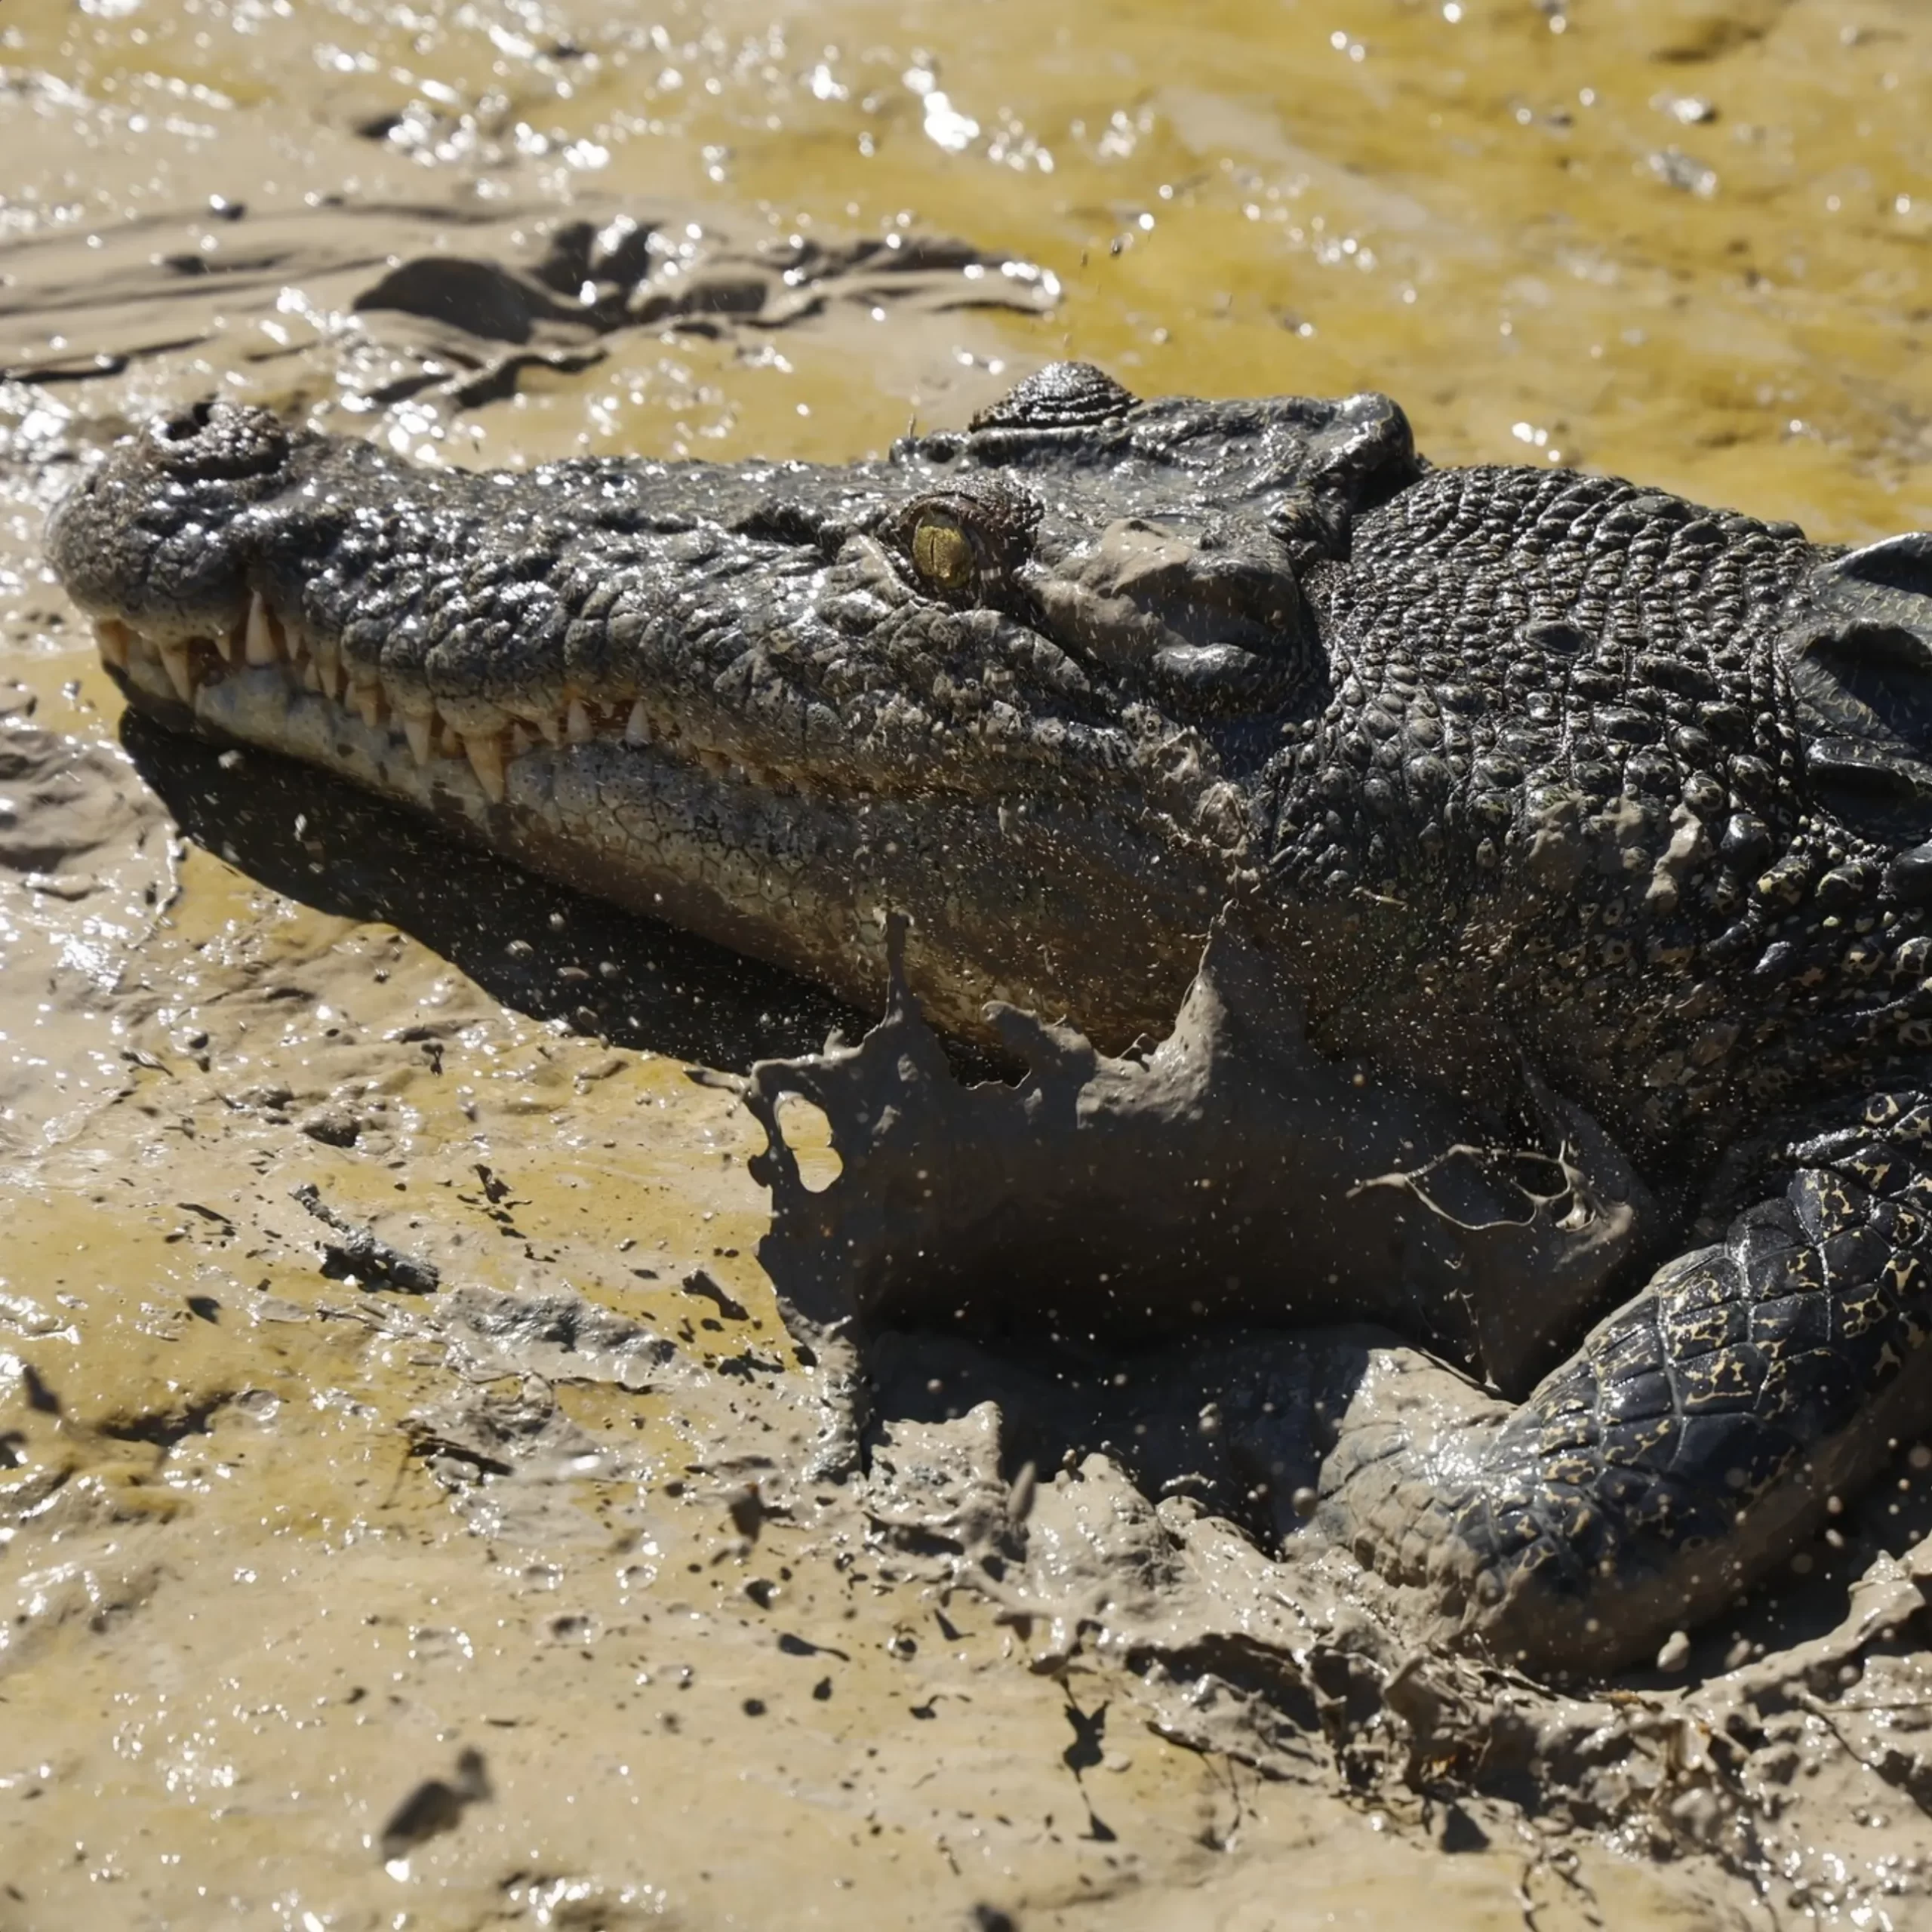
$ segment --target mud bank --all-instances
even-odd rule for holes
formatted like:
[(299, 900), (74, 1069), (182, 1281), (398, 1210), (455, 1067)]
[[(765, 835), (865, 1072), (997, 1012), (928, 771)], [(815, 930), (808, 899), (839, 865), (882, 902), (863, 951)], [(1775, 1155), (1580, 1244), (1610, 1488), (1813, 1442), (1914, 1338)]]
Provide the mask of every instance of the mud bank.
[[(745, 1170), (761, 1137), (730, 1094), (688, 1076), (810, 1048), (847, 1017), (808, 990), (466, 855), (283, 768), (130, 734), (37, 552), (45, 507), (92, 453), (146, 414), (219, 389), (435, 460), (533, 461), (583, 448), (845, 457), (971, 408), (1053, 354), (1093, 356), (1143, 390), (1389, 389), (1439, 458), (1561, 456), (1854, 540), (1929, 522), (1925, 255), (1932, 37), (1910, 5), (1404, 5), (1171, 8), (681, 8), (176, 10), (16, 2), (0, 34), (0, 1926), (1374, 1925), (1420, 1909), (1444, 1925), (1924, 1924), (1931, 1913), (1926, 1451), (1915, 1444), (1784, 1579), (1700, 1635), (1676, 1669), (1565, 1690), (1401, 1647), (1337, 1560), (1277, 1565), (1220, 1514), (1212, 1486), (1149, 1478), (1076, 1399), (1077, 1364), (884, 1339), (877, 1435), (862, 1480), (820, 1480), (826, 1414), (755, 1260), (767, 1202)], [(1211, 1401), (1223, 1370), (1210, 1341), (1158, 1365), (1175, 1413)]]

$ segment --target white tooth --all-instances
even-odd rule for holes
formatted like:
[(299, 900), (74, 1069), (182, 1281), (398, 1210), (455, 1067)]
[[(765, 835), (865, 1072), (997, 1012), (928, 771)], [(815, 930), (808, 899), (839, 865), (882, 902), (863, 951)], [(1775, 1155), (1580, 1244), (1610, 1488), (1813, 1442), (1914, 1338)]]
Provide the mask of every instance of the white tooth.
[(412, 754), (419, 765), (427, 765), (431, 757), (431, 735), (434, 721), (429, 717), (405, 714), (403, 719), (404, 728)]
[(377, 729), (382, 721), (384, 707), (383, 694), (379, 683), (354, 683), (351, 688), (352, 699), (365, 726), (371, 730)]
[(436, 743), (439, 755), (454, 758), (464, 755), (464, 739), (454, 726), (444, 721), (437, 732)]
[(565, 719), (566, 735), (571, 743), (580, 744), (588, 741), (594, 734), (588, 711), (580, 700), (574, 698), (569, 702)]
[(321, 681), (315, 663), (312, 660), (301, 666), (301, 679), (303, 688), (308, 692), (320, 694), (322, 689)]
[(340, 699), (343, 681), (340, 665), (339, 647), (331, 640), (317, 639), (314, 644), (314, 660), (318, 669), (322, 691), (333, 700)]
[(195, 694), (189, 645), (177, 641), (160, 644), (159, 652), (169, 680), (183, 703), (192, 705)]
[(479, 734), (465, 740), (465, 749), (470, 765), (487, 796), (494, 803), (502, 804), (506, 794), (502, 736), (497, 733), (486, 736)]
[(512, 720), (510, 728), (510, 755), (512, 758), (523, 755), (540, 741), (538, 738), (521, 720)]
[(537, 721), (538, 728), (549, 745), (557, 746), (563, 742), (564, 734), (562, 721), (554, 715), (546, 715)]
[(105, 663), (116, 668), (125, 668), (128, 662), (131, 641), (133, 634), (126, 623), (115, 618), (96, 619), (93, 628), (98, 653)]
[(258, 592), (252, 595), (246, 625), (245, 659), (250, 666), (263, 666), (278, 662), (282, 654), (276, 635), (277, 623)]
[(237, 651), (243, 647), (246, 628), (245, 619), (228, 630), (219, 630), (214, 634), (214, 643), (225, 662), (232, 664), (235, 661)]
[(638, 699), (633, 704), (630, 710), (623, 734), (625, 743), (634, 746), (648, 745), (651, 741), (651, 734), (646, 709), (643, 700)]

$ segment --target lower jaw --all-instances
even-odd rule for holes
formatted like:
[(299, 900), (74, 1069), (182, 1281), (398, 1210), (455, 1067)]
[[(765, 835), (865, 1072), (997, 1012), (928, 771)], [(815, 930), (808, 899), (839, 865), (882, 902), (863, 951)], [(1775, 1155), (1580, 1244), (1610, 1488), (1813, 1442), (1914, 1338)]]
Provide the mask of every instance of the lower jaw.
[(937, 1026), (963, 1037), (992, 1039), (983, 1010), (993, 999), (1077, 1020), (1104, 1050), (1166, 1029), (1186, 984), (1220, 897), (1207, 883), (1182, 880), (1131, 824), (1094, 811), (1081, 823), (1088, 851), (1065, 825), (1016, 831), (992, 808), (878, 799), (842, 807), (768, 792), (635, 746), (606, 740), (532, 749), (506, 763), (494, 798), (461, 753), (420, 758), (400, 734), (299, 685), (281, 666), (234, 667), (182, 693), (158, 657), (137, 651), (112, 669), (136, 707), (206, 738), (290, 757), (412, 808), (461, 837), (584, 891), (819, 982), (861, 1009), (878, 1011), (887, 991), (886, 915), (904, 912), (915, 921), (907, 963), (913, 989)]

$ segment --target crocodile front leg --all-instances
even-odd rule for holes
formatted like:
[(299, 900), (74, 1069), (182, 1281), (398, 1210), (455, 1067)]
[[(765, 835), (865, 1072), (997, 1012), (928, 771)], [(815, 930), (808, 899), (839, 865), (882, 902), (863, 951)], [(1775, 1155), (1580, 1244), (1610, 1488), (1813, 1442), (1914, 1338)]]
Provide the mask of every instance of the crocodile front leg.
[[(1574, 1334), (1577, 1302), (1643, 1263), (1646, 1209), (1606, 1149), (1567, 1144), (1561, 1195), (1459, 1199), (1388, 1184), (1388, 1145), (1428, 1128), (1411, 1100), (1383, 1096), (1288, 1047), (1278, 1007), (1272, 1055), (1244, 1021), (1241, 952), (1214, 947), (1172, 1038), (1142, 1061), (1107, 1061), (1070, 1029), (1018, 1026), (1034, 1072), (1022, 1088), (960, 1087), (900, 981), (888, 1017), (859, 1047), (755, 1068), (745, 1094), (771, 1140), (752, 1171), (774, 1190), (774, 1228), (762, 1250), (794, 1328), (826, 1375), (845, 1455), (857, 1453), (848, 1410), (864, 1397), (866, 1338), (884, 1326), (993, 1315), (1091, 1350), (1231, 1321), (1270, 1323), (1278, 1332), (1169, 1343), (1171, 1393), (1185, 1411), (1220, 1411), (1231, 1506), (1261, 1497), (1281, 1538), (1301, 1534), (1312, 1484), (1316, 1531), (1345, 1546), (1394, 1593), (1398, 1620), (1537, 1669), (1605, 1670), (1654, 1652), (1664, 1634), (1708, 1615), (1788, 1553), (1932, 1412), (1932, 1099), (1915, 1092), (1873, 1096), (1856, 1125), (1787, 1149), (1768, 1198), (1737, 1216), (1721, 1241), (1670, 1260), (1551, 1373), (1514, 1377), (1500, 1334), (1546, 1318)], [(778, 1124), (788, 1094), (824, 1108), (844, 1171), (822, 1192), (805, 1189)], [(1121, 1414), (1099, 1432), (1153, 1447), (1174, 1417)], [(1419, 1352), (1419, 1343), (1481, 1370), (1495, 1394)], [(1380, 1320), (1382, 1329), (1322, 1327), (1346, 1312)]]
[(1324, 1467), (1322, 1518), (1368, 1565), (1398, 1585), (1422, 1588), (1454, 1630), (1501, 1656), (1537, 1666), (1604, 1669), (1644, 1654), (1666, 1632), (1706, 1617), (1814, 1531), (1832, 1499), (1869, 1481), (1896, 1442), (1932, 1417), (1932, 1098), (1910, 1091), (1874, 1095), (1858, 1124), (1793, 1147), (1783, 1190), (1737, 1216), (1721, 1243), (1674, 1259), (1513, 1411), (1494, 1404), (1457, 1417), (1435, 1437), (1357, 1400)]

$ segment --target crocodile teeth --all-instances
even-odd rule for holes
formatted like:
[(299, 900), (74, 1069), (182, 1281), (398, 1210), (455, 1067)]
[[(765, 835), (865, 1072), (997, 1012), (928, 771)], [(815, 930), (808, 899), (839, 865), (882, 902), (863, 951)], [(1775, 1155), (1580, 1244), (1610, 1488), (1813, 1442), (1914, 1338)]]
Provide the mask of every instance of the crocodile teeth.
[(128, 663), (132, 633), (128, 625), (117, 619), (107, 618), (94, 620), (93, 627), (97, 647), (103, 661), (112, 667), (125, 669)]
[(494, 803), (502, 804), (506, 794), (503, 740), (500, 734), (476, 734), (465, 740), (464, 748), (472, 768), (487, 797)]
[(580, 700), (573, 698), (569, 703), (565, 717), (565, 732), (569, 742), (574, 744), (580, 744), (589, 741), (595, 733), (587, 709)]
[(167, 675), (178, 697), (184, 703), (192, 704), (195, 688), (189, 644), (171, 641), (159, 645), (158, 649)]
[(313, 641), (314, 657), (323, 692), (333, 700), (340, 700), (344, 681), (340, 665), (339, 648), (333, 641), (318, 639)]
[(352, 700), (365, 726), (371, 730), (377, 729), (382, 721), (384, 712), (383, 695), (379, 683), (353, 683), (351, 687)]
[(624, 743), (633, 746), (645, 746), (651, 742), (651, 734), (645, 702), (640, 699), (635, 702), (630, 709), (623, 733)]
[(245, 651), (247, 664), (258, 668), (277, 663), (283, 654), (277, 638), (275, 620), (259, 592), (252, 593), (246, 623)]
[(431, 756), (431, 737), (433, 720), (429, 717), (405, 714), (402, 721), (410, 748), (417, 763), (420, 766), (428, 764)]
[(214, 641), (224, 662), (231, 664), (235, 662), (238, 650), (243, 648), (246, 626), (246, 620), (226, 630), (217, 630), (214, 635)]
[(512, 720), (510, 728), (510, 755), (513, 758), (521, 756), (540, 742), (539, 737), (521, 720)]
[(316, 664), (312, 660), (302, 665), (301, 679), (303, 688), (308, 692), (320, 694), (323, 688)]
[(549, 744), (554, 747), (563, 743), (564, 731), (562, 721), (553, 715), (547, 715), (537, 721), (538, 728)]

